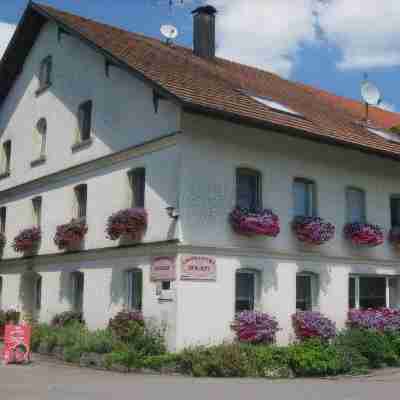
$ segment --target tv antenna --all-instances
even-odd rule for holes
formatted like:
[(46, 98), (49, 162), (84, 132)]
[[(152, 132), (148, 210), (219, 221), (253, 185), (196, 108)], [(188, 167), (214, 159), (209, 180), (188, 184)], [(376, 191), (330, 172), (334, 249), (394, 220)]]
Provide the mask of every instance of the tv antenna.
[(378, 88), (372, 82), (368, 80), (368, 74), (364, 73), (364, 79), (361, 85), (361, 92), (362, 98), (364, 101), (366, 108), (366, 114), (365, 121), (368, 125), (368, 121), (369, 107), (370, 105), (375, 106), (379, 105), (382, 100), (381, 94)]
[(178, 35), (179, 34), (178, 30), (175, 26), (171, 25), (162, 25), (160, 31), (162, 35), (166, 38), (166, 43), (168, 44), (172, 44), (173, 39), (175, 39)]

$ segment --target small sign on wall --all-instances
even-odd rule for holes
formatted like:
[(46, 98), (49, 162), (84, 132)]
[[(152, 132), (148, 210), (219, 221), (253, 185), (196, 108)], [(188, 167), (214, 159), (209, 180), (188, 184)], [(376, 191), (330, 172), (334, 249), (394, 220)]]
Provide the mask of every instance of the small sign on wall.
[(152, 261), (151, 270), (151, 281), (171, 281), (176, 280), (176, 258), (171, 256), (162, 256), (158, 257), (154, 257)]
[(214, 257), (204, 256), (187, 256), (182, 258), (181, 271), (181, 280), (208, 281), (216, 281), (216, 261)]

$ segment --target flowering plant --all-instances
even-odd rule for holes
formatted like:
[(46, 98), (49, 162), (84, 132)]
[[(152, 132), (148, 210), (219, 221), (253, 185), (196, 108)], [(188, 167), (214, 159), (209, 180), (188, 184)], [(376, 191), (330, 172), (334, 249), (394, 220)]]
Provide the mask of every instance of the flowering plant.
[(301, 341), (312, 338), (319, 338), (326, 341), (331, 339), (335, 337), (336, 333), (336, 324), (329, 319), (318, 312), (310, 311), (300, 311), (292, 316), (293, 325), (297, 338)]
[(389, 239), (392, 244), (396, 245), (400, 245), (400, 227), (392, 227), (389, 233)]
[(70, 223), (62, 225), (57, 226), (56, 233), (54, 238), (54, 242), (60, 250), (67, 249), (73, 245), (81, 242), (86, 234), (88, 230), (86, 222), (79, 220), (72, 220)]
[(37, 227), (33, 227), (26, 229), (22, 230), (14, 239), (13, 246), (14, 250), (21, 253), (33, 250), (39, 243), (41, 239), (41, 229)]
[(108, 236), (111, 240), (116, 240), (125, 235), (132, 239), (137, 240), (141, 238), (143, 234), (147, 227), (148, 220), (148, 216), (146, 210), (142, 208), (131, 208), (116, 212), (108, 219), (106, 231)]
[(280, 233), (280, 228), (279, 217), (270, 210), (266, 209), (259, 212), (251, 212), (244, 208), (236, 207), (230, 214), (230, 221), (233, 228), (236, 233), (243, 234), (248, 236), (257, 235), (261, 235), (275, 237)]
[(344, 231), (345, 237), (350, 240), (357, 245), (363, 245), (373, 247), (377, 246), (382, 244), (384, 240), (383, 230), (378, 225), (374, 225), (365, 223), (349, 223), (345, 226)]
[(309, 217), (299, 216), (294, 219), (292, 225), (293, 229), (296, 234), (299, 241), (304, 242), (315, 245), (320, 245), (330, 240), (334, 237), (335, 231), (335, 226), (332, 224), (323, 220), (322, 218), (316, 217)]
[(348, 312), (348, 318), (347, 325), (351, 328), (365, 329), (369, 329), (383, 331), (396, 331), (400, 332), (400, 310), (387, 308), (383, 308), (379, 309), (367, 309), (363, 310), (357, 309), (353, 309)]
[(278, 323), (274, 317), (272, 317), (265, 313), (254, 311), (244, 311), (237, 314), (234, 322), (232, 323), (231, 328), (235, 333), (238, 341), (248, 343), (257, 344), (261, 343), (266, 344), (270, 344), (275, 342), (276, 333), (280, 330)]

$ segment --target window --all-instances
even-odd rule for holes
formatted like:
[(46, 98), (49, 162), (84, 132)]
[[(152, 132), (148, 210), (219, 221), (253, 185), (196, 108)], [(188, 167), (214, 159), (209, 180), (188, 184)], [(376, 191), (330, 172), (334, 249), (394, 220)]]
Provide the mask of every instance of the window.
[(138, 269), (128, 271), (127, 276), (128, 280), (127, 295), (127, 306), (129, 310), (135, 310), (140, 311), (142, 308), (142, 303), (143, 281), (143, 277), (142, 270)]
[(300, 178), (296, 178), (293, 184), (294, 206), (294, 216), (303, 216), (307, 217), (316, 216), (316, 192), (315, 183), (311, 180)]
[(87, 184), (83, 184), (78, 186), (74, 189), (75, 194), (76, 208), (75, 215), (77, 219), (85, 219), (87, 215)]
[(238, 270), (236, 273), (236, 280), (235, 303), (235, 312), (237, 313), (246, 310), (254, 310), (256, 305), (257, 291), (257, 286), (259, 279), (258, 277), (259, 273), (258, 271), (246, 270)]
[(78, 126), (79, 136), (78, 141), (81, 142), (89, 140), (91, 135), (92, 112), (92, 101), (90, 100), (83, 103), (79, 106), (78, 113)]
[(34, 221), (33, 222), (35, 226), (39, 227), (41, 226), (42, 212), (42, 197), (36, 197), (32, 199), (32, 203), (33, 217)]
[(296, 309), (302, 311), (312, 311), (318, 302), (318, 285), (319, 287), (318, 279), (318, 275), (311, 273), (301, 273), (296, 275)]
[(38, 91), (42, 91), (47, 88), (51, 85), (52, 71), (52, 56), (48, 56), (44, 59), (43, 59), (40, 65), (39, 76), (39, 87)]
[(366, 221), (366, 214), (365, 193), (363, 190), (356, 188), (348, 188), (346, 192), (347, 214), (347, 222), (351, 223), (358, 222), (362, 223)]
[(11, 141), (9, 140), (3, 143), (2, 167), (2, 171), (4, 174), (8, 174), (10, 173), (11, 157)]
[(0, 233), (5, 234), (6, 230), (6, 217), (7, 211), (6, 207), (1, 207), (0, 210)]
[(128, 173), (129, 182), (130, 188), (131, 207), (139, 207), (144, 208), (145, 202), (145, 181), (146, 179), (145, 168), (138, 168)]
[(3, 295), (2, 297), (3, 293), (3, 279), (4, 278), (0, 277), (0, 311), (2, 308), (2, 299)]
[(41, 309), (42, 301), (42, 276), (41, 278), (40, 276), (36, 278), (35, 285), (35, 302), (36, 310), (40, 310)]
[(261, 184), (261, 174), (254, 170), (243, 168), (239, 168), (236, 172), (236, 205), (242, 208), (248, 209), (252, 212), (259, 211), (262, 207)]
[(83, 304), (84, 282), (84, 275), (82, 272), (76, 271), (71, 274), (72, 286), (72, 305), (73, 311), (78, 312), (82, 312), (83, 310)]
[(394, 227), (400, 227), (400, 195), (395, 195), (397, 196), (392, 196), (390, 199), (390, 203), (391, 221), (391, 226)]
[(360, 309), (389, 307), (392, 308), (398, 308), (399, 296), (399, 279), (396, 277), (368, 276), (352, 276), (349, 280), (349, 308), (355, 308)]
[(36, 130), (39, 140), (39, 150), (38, 154), (39, 158), (43, 158), (45, 156), (46, 152), (46, 148), (47, 136), (46, 138), (47, 132), (47, 122), (45, 118), (41, 118), (37, 123), (36, 126)]

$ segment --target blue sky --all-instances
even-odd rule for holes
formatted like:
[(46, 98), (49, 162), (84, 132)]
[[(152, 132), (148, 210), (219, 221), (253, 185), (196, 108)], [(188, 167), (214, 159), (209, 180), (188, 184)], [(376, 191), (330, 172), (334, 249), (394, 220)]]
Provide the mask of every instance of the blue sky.
[[(383, 95), (384, 107), (400, 111), (400, 91), (398, 87), (400, 59), (400, 1), (396, 0), (208, 0), (218, 8), (217, 43), (219, 55), (276, 72), (285, 77), (306, 83), (351, 98), (360, 99), (360, 83), (364, 72), (368, 72), (370, 78), (380, 89)], [(177, 0), (171, 11), (168, 5), (169, 0), (41, 0), (42, 4), (47, 4), (94, 19), (151, 36), (160, 37), (159, 30), (162, 23), (172, 23), (178, 27), (180, 35), (177, 41), (186, 46), (192, 46), (192, 18), (190, 12), (195, 6), (204, 4), (204, 0), (184, 0), (184, 6)], [(4, 49), (26, 5), (28, 0), (1, 0), (0, 17), (0, 52)]]

